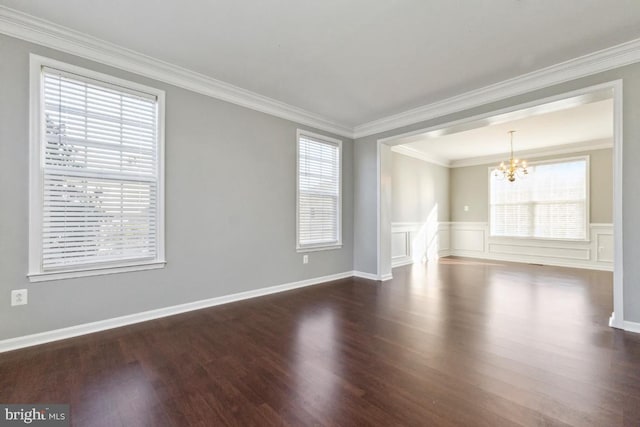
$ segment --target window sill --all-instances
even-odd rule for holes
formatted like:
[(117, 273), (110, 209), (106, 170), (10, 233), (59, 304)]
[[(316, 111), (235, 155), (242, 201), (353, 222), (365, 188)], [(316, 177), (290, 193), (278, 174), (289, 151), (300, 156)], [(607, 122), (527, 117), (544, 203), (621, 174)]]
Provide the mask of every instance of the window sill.
[(148, 270), (164, 268), (167, 261), (152, 261), (150, 262), (143, 262), (99, 267), (48, 272), (36, 273), (31, 273), (27, 275), (31, 283), (58, 280), (76, 278), (110, 274)]
[(311, 252), (321, 251), (328, 250), (341, 249), (343, 245), (341, 244), (343, 243), (338, 243), (338, 244), (310, 246), (297, 247), (296, 250), (298, 253)]

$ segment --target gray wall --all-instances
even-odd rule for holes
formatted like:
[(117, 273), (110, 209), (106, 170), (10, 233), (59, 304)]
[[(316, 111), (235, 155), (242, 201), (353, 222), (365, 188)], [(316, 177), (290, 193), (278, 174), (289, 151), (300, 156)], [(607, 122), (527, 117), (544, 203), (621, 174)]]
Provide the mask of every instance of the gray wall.
[[(490, 164), (456, 168), (451, 168), (450, 172), (451, 184), (451, 221), (460, 221), (488, 222), (488, 168), (496, 165)], [(545, 160), (585, 155), (589, 155), (590, 159), (590, 223), (612, 223), (613, 191), (612, 148), (596, 150), (557, 156), (531, 157), (526, 159), (530, 162), (537, 160)], [(464, 211), (464, 205), (469, 206), (469, 211)]]
[(640, 178), (640, 168), (635, 166), (640, 156), (640, 105), (640, 64), (634, 64), (524, 94), (470, 109), (381, 133), (357, 139), (355, 146), (355, 193), (356, 197), (354, 211), (358, 220), (354, 229), (354, 269), (372, 274), (376, 272), (376, 258), (377, 220), (375, 215), (366, 215), (376, 211), (376, 144), (378, 139), (426, 128), (520, 104), (590, 86), (623, 78), (623, 149), (624, 153), (623, 176), (623, 223), (624, 305), (624, 320), (640, 322), (640, 265), (637, 261), (640, 257), (640, 221), (640, 193), (637, 189)]
[(394, 152), (392, 152), (392, 199), (391, 222), (424, 222), (429, 216), (437, 204), (437, 221), (449, 221), (449, 178), (450, 174), (448, 168)]
[[(302, 265), (302, 256), (295, 251), (295, 194), (296, 134), (297, 124), (35, 45), (0, 35), (0, 258), (0, 340), (183, 303), (353, 270), (353, 142), (344, 138), (343, 151), (343, 249), (311, 252), (309, 265)], [(168, 262), (165, 269), (30, 284), (27, 279), (28, 205), (28, 87), (30, 52), (42, 55), (166, 90), (166, 257)], [(29, 305), (10, 307), (10, 289), (28, 288)]]
[(354, 270), (371, 274), (377, 274), (377, 182), (377, 156), (376, 137), (367, 138), (365, 143), (361, 138), (354, 145), (354, 217), (358, 220), (354, 222)]

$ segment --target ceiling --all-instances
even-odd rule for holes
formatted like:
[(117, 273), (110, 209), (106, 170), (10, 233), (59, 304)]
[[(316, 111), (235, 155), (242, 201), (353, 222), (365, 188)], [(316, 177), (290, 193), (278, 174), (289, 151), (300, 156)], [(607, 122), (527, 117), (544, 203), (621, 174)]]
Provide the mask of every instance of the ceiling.
[(358, 125), (450, 97), (538, 69), (640, 37), (640, 0), (618, 0), (614, 3), (600, 0), (390, 0), (375, 2), (368, 0), (289, 0), (244, 2), (229, 0), (191, 0), (187, 2), (147, 0), (0, 0), (1, 4), (232, 84), (303, 109), (348, 126)]
[(431, 136), (433, 132), (422, 135), (415, 135), (405, 139), (412, 141), (401, 145), (416, 153), (445, 164), (464, 159), (475, 158), (509, 153), (509, 131), (514, 129), (514, 149), (516, 153), (562, 146), (587, 146), (580, 144), (586, 142), (601, 145), (608, 142), (612, 144), (613, 132), (613, 100), (610, 98), (511, 121), (488, 125), (483, 121), (481, 127), (440, 136)]

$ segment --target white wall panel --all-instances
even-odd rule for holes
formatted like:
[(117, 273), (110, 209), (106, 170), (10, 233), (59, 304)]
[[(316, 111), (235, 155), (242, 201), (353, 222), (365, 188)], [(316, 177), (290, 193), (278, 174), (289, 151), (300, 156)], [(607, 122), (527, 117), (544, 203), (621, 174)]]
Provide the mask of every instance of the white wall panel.
[[(449, 223), (440, 223), (438, 235), (441, 243), (440, 250), (441, 257), (448, 254), (454, 255), (499, 260), (593, 269), (613, 271), (613, 224), (591, 224), (590, 228), (589, 239), (584, 241), (533, 239), (522, 238), (490, 237), (488, 223), (478, 222), (451, 222)], [(450, 251), (446, 243), (448, 234), (451, 244)]]

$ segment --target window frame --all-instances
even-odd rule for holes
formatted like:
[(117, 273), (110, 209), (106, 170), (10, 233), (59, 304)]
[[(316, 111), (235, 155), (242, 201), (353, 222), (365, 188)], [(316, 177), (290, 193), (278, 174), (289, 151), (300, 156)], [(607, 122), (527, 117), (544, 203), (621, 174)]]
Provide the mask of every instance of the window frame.
[[(343, 244), (342, 227), (342, 180), (343, 152), (341, 140), (324, 135), (301, 129), (297, 129), (296, 136), (296, 167), (295, 171), (296, 177), (296, 251), (300, 253), (337, 249), (342, 248)], [(300, 176), (299, 172), (300, 162), (300, 140), (302, 136), (307, 136), (333, 146), (337, 146), (339, 155), (338, 174), (338, 186), (337, 221), (337, 241), (335, 242), (306, 245), (300, 244)]]
[(590, 157), (588, 154), (576, 156), (530, 161), (527, 162), (529, 166), (545, 164), (551, 164), (564, 163), (573, 161), (582, 160), (586, 162), (585, 185), (585, 211), (584, 238), (569, 238), (547, 237), (523, 236), (514, 236), (496, 235), (492, 233), (491, 214), (492, 187), (491, 183), (492, 179), (492, 174), (496, 166), (488, 166), (488, 226), (489, 237), (493, 239), (506, 239), (529, 240), (548, 241), (571, 242), (591, 242), (590, 229), (590, 213), (591, 209), (590, 194), (590, 183), (591, 179), (590, 172)]
[[(107, 274), (164, 268), (165, 264), (165, 232), (164, 225), (165, 207), (164, 203), (165, 193), (165, 92), (162, 90), (42, 56), (31, 53), (30, 58), (29, 87), (29, 198), (29, 255), (27, 276), (31, 282), (37, 282)], [(91, 79), (128, 90), (145, 93), (157, 97), (157, 195), (156, 258), (150, 259), (106, 262), (45, 271), (42, 267), (43, 182), (44, 176), (44, 145), (41, 141), (45, 131), (44, 110), (44, 75), (42, 71), (44, 67), (51, 68), (78, 75), (80, 79)]]

